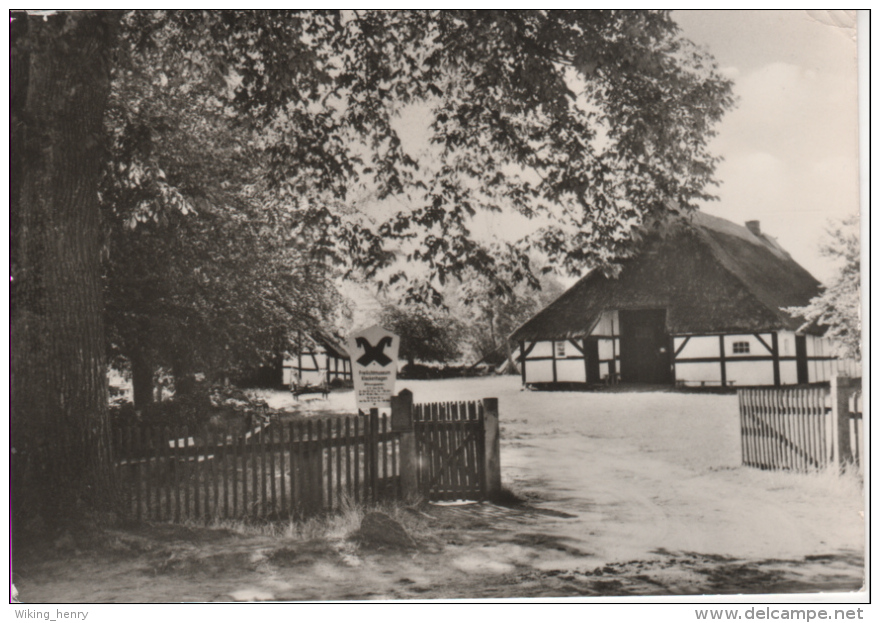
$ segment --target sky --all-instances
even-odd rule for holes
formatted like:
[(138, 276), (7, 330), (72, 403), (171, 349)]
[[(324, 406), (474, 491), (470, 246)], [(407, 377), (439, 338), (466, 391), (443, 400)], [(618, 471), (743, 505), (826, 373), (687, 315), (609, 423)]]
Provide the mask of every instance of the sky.
[[(824, 284), (833, 280), (840, 266), (819, 251), (830, 239), (826, 232), (831, 224), (859, 211), (857, 44), (855, 38), (855, 15), (854, 11), (676, 10), (671, 15), (681, 28), (681, 34), (714, 55), (723, 74), (733, 81), (737, 105), (717, 124), (717, 135), (710, 143), (711, 152), (724, 158), (715, 171), (720, 187), (709, 189), (719, 199), (699, 206), (707, 212), (740, 224), (753, 220), (760, 221), (762, 232), (777, 239), (793, 258)], [(500, 225), (496, 215), (484, 214), (475, 217), (475, 231), (488, 231), (512, 241), (533, 230), (537, 223), (508, 213)], [(407, 130), (412, 147), (425, 140), (424, 121), (417, 110)], [(559, 276), (564, 285), (570, 285), (577, 279)]]
[(716, 173), (722, 184), (715, 192), (720, 200), (701, 206), (705, 211), (738, 223), (759, 219), (763, 232), (778, 239), (781, 245), (820, 281), (827, 282), (836, 273), (836, 266), (818, 252), (829, 222), (859, 211), (858, 166), (857, 54), (853, 11), (676, 11), (672, 13), (684, 36), (707, 49), (715, 57), (723, 73), (733, 80), (739, 105), (720, 122), (717, 136), (710, 145), (714, 152), (724, 158)]

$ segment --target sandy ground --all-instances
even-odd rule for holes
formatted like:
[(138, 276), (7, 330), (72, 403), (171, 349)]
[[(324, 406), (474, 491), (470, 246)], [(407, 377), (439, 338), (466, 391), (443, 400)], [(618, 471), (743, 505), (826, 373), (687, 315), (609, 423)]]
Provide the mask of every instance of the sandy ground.
[[(111, 532), (100, 546), (49, 548), (50, 554), (23, 556), (14, 576), (22, 602), (327, 600), (489, 598), (550, 596), (711, 595), (859, 591), (864, 579), (865, 520), (862, 490), (857, 478), (765, 472), (741, 467), (736, 396), (668, 392), (521, 392), (517, 377), (398, 383), (414, 392), (416, 402), (500, 398), (503, 484), (528, 501), (527, 507), (512, 508), (490, 505), (431, 506), (412, 511), (418, 522), (418, 550), (370, 551), (343, 538), (318, 541), (289, 536), (260, 536), (160, 525)], [(334, 393), (330, 398), (293, 401), (287, 393), (265, 394), (272, 406), (319, 414), (352, 410), (351, 393)]]

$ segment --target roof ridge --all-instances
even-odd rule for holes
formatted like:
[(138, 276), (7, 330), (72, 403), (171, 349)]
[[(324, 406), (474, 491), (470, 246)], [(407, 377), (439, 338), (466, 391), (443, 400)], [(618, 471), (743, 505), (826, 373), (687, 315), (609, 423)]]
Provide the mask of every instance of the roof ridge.
[(806, 277), (818, 287), (821, 283), (789, 255), (774, 238), (762, 233), (758, 235), (744, 227), (739, 226), (723, 218), (705, 214), (714, 220), (727, 224), (721, 228), (712, 227), (705, 223), (697, 224), (694, 228), (702, 239), (708, 244), (711, 251), (725, 270), (734, 276), (762, 305), (773, 313), (784, 325), (789, 326), (796, 322), (793, 316), (783, 311), (783, 307), (791, 307), (791, 305), (776, 305), (778, 292), (769, 290), (757, 280), (745, 278), (742, 273), (755, 275), (753, 269), (743, 264), (740, 258), (729, 252), (729, 246), (716, 239), (713, 234), (724, 236), (734, 235), (758, 248), (765, 249), (782, 262), (777, 268), (784, 266), (791, 270), (802, 273), (799, 277)]
[(549, 302), (540, 310), (517, 326), (516, 329), (509, 334), (510, 338), (514, 336), (518, 333), (527, 325), (535, 321), (549, 309), (555, 305), (567, 296), (573, 296), (578, 287), (596, 274), (602, 272), (592, 268), (572, 285), (561, 293), (555, 298)]
[(721, 255), (725, 255), (727, 260), (734, 264), (738, 264), (735, 258), (730, 257), (724, 250), (721, 244), (711, 238), (709, 234), (700, 228), (695, 228), (701, 241), (708, 249), (711, 254), (716, 257), (721, 268), (742, 285), (745, 290), (756, 302), (769, 311), (781, 321), (783, 325), (788, 325), (792, 318), (782, 312), (782, 308), (775, 307), (764, 300), (764, 297), (755, 292), (756, 284), (747, 280), (736, 271), (732, 269)]
[(725, 218), (707, 213), (700, 210), (696, 210), (684, 216), (693, 225), (700, 228), (708, 228), (718, 232), (736, 236), (753, 244), (759, 244), (769, 250), (781, 259), (792, 259), (789, 253), (780, 245), (775, 237), (769, 236), (765, 232), (756, 233), (747, 227)]

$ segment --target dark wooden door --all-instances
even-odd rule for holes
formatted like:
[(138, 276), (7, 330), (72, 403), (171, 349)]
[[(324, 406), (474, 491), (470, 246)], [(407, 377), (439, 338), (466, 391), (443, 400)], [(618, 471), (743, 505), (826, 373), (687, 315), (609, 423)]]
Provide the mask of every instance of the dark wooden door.
[(665, 310), (623, 310), (619, 311), (620, 323), (620, 344), (621, 382), (632, 383), (662, 384), (671, 382), (668, 335), (665, 326)]
[(600, 376), (599, 353), (599, 347), (598, 338), (594, 337), (588, 337), (585, 342), (585, 349), (584, 354), (586, 358), (586, 379), (587, 383), (599, 383), (601, 380)]
[(808, 366), (806, 340), (806, 336), (802, 335), (795, 335), (797, 379), (798, 384), (804, 384), (809, 383)]

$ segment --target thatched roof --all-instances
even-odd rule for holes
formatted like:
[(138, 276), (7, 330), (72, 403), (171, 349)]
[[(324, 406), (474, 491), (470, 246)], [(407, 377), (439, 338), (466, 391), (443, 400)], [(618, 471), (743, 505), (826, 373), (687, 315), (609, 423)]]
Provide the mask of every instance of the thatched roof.
[(327, 353), (336, 358), (349, 359), (350, 356), (347, 350), (342, 344), (340, 340), (330, 334), (319, 329), (313, 329), (310, 331), (298, 331), (292, 343), (293, 353), (300, 347), (305, 352), (315, 347), (322, 347)]
[(523, 325), (511, 336), (513, 340), (559, 339), (578, 338), (588, 335), (603, 310), (667, 308), (667, 330), (672, 334), (689, 334), (797, 329), (803, 324), (781, 308), (806, 305), (819, 291), (820, 284), (771, 238), (761, 233), (755, 224), (753, 230), (698, 211), (688, 216), (676, 217), (667, 232), (650, 237), (636, 256), (624, 262), (619, 278), (610, 278), (597, 271), (590, 272), (556, 300)]
[(336, 358), (349, 359), (350, 356), (347, 350), (338, 340), (323, 332), (319, 331), (314, 331), (312, 334), (312, 339), (317, 343), (324, 347), (327, 352)]

